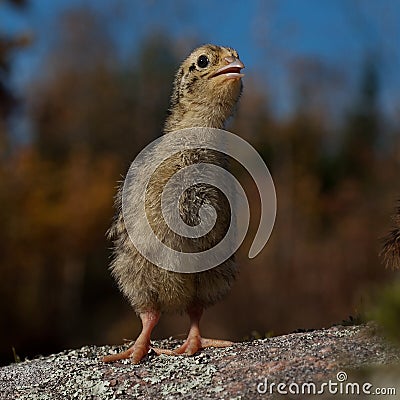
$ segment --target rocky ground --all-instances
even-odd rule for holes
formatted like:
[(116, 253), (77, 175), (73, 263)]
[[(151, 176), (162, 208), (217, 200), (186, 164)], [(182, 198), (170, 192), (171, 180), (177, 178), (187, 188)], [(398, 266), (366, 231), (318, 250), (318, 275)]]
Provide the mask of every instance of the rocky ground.
[[(353, 398), (351, 394), (341, 397), (339, 393), (351, 393), (359, 388), (360, 394), (354, 398), (379, 398), (378, 391), (387, 393), (381, 398), (392, 399), (400, 398), (400, 349), (386, 342), (375, 326), (370, 324), (350, 327), (341, 326), (240, 343), (226, 349), (207, 349), (192, 357), (156, 355), (152, 353), (138, 365), (132, 365), (129, 360), (108, 364), (101, 362), (99, 357), (122, 349), (119, 347), (105, 346), (101, 347), (89, 346), (11, 365), (0, 368), (0, 399), (139, 399), (201, 399), (316, 398)], [(173, 339), (155, 342), (156, 347), (175, 348), (180, 342)], [(322, 392), (313, 396), (308, 395), (318, 391)]]

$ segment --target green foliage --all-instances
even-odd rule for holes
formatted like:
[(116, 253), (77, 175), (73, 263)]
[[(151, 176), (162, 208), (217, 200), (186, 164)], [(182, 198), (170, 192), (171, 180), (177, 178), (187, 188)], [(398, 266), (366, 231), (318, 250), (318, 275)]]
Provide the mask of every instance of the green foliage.
[(375, 296), (373, 302), (367, 310), (366, 313), (367, 317), (379, 323), (383, 328), (387, 336), (394, 341), (400, 344), (400, 280), (398, 279), (379, 290)]

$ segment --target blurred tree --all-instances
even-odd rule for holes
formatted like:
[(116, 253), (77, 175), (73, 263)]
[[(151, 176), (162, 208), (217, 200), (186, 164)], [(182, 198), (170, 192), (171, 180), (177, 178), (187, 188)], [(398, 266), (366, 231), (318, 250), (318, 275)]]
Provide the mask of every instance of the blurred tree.
[(8, 327), (1, 333), (9, 347), (1, 350), (10, 357), (11, 345), (28, 354), (40, 351), (41, 347), (50, 347), (75, 340), (83, 316), (81, 308), (85, 273), (92, 254), (102, 249), (106, 263), (104, 232), (111, 216), (111, 205), (113, 193), (114, 163), (112, 159), (101, 158), (96, 160), (91, 159), (85, 154), (76, 154), (68, 160), (62, 168), (55, 169), (53, 164), (40, 158), (34, 148), (18, 152), (1, 171), (3, 175), (1, 197), (3, 207), (0, 218), (3, 228), (0, 233), (2, 274), (9, 284), (2, 287), (1, 324)]
[(365, 183), (370, 183), (375, 175), (375, 159), (377, 155), (377, 147), (380, 129), (380, 115), (379, 106), (380, 86), (377, 61), (376, 57), (370, 56), (366, 57), (361, 74), (361, 81), (358, 96), (354, 105), (348, 114), (345, 123), (343, 139), (339, 162), (342, 175), (358, 179), (362, 179)]
[[(18, 102), (17, 96), (13, 92), (9, 81), (11, 76), (12, 58), (13, 52), (29, 44), (31, 40), (30, 36), (26, 34), (19, 34), (11, 36), (0, 32), (0, 156), (4, 154), (8, 146), (7, 122), (12, 113), (17, 108)], [(3, 5), (10, 5), (22, 9), (28, 4), (28, 0), (7, 0)]]
[(165, 37), (158, 35), (153, 36), (142, 46), (140, 51), (124, 67), (119, 60), (103, 20), (90, 9), (80, 9), (69, 12), (63, 16), (62, 23), (51, 52), (43, 67), (43, 77), (33, 88), (31, 116), (35, 125), (37, 143), (43, 155), (59, 162), (71, 152), (84, 147), (91, 154), (113, 153), (126, 163), (145, 145), (161, 133), (162, 124), (168, 103), (168, 97), (176, 61), (171, 46)]

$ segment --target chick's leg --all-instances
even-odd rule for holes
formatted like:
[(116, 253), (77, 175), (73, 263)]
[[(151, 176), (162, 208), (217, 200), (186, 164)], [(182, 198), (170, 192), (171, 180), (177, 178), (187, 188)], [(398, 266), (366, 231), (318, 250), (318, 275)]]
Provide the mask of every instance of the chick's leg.
[(222, 340), (202, 338), (200, 334), (199, 323), (204, 309), (198, 307), (194, 307), (190, 309), (189, 308), (188, 312), (190, 319), (190, 328), (188, 336), (184, 343), (181, 346), (174, 350), (154, 349), (158, 354), (180, 355), (181, 354), (193, 355), (194, 354), (203, 348), (210, 347), (227, 347), (233, 345), (233, 342)]
[(158, 321), (160, 316), (160, 313), (156, 311), (150, 311), (139, 314), (142, 322), (142, 330), (140, 334), (134, 343), (130, 348), (123, 352), (113, 355), (103, 357), (102, 361), (107, 362), (111, 362), (119, 360), (131, 358), (131, 361), (135, 364), (139, 363), (143, 357), (147, 354), (150, 348), (150, 339), (151, 333)]
[(190, 318), (190, 328), (188, 336), (186, 340), (178, 349), (174, 350), (174, 354), (183, 354), (192, 355), (199, 351), (200, 349), (208, 347), (227, 347), (233, 345), (233, 342), (223, 340), (204, 338), (201, 337), (200, 332), (199, 323), (203, 312), (203, 308), (198, 307), (194, 307), (188, 310), (188, 314)]

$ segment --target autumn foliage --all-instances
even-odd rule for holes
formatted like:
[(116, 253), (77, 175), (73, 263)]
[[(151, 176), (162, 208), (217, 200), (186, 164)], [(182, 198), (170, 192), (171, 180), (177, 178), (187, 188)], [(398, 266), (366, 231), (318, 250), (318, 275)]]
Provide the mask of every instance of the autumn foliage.
[[(107, 270), (111, 244), (104, 238), (113, 214), (112, 204), (117, 183), (139, 151), (161, 133), (174, 71), (190, 44), (175, 47), (163, 36), (151, 36), (127, 62), (118, 61), (112, 42), (92, 12), (80, 9), (64, 15), (54, 44), (43, 64), (41, 74), (31, 84), (20, 106), (9, 85), (7, 75), (0, 74), (0, 262), (2, 274), (0, 284), (1, 361), (5, 363), (12, 360), (12, 346), (23, 357), (89, 343), (120, 342), (124, 337), (134, 338), (139, 326), (128, 304), (123, 300)], [(237, 117), (229, 128), (249, 141), (262, 155), (271, 171), (277, 189), (278, 211), (276, 225), (267, 247), (255, 260), (248, 260), (246, 256), (259, 211), (255, 189), (250, 182), (245, 182), (252, 204), (252, 230), (240, 253), (241, 274), (229, 298), (209, 311), (204, 321), (204, 334), (238, 340), (255, 331), (263, 335), (268, 332), (280, 333), (305, 328), (328, 326), (358, 313), (370, 288), (392, 278), (379, 261), (380, 239), (390, 227), (390, 216), (399, 193), (400, 132), (390, 126), (379, 107), (379, 64), (366, 55), (357, 90), (349, 95), (352, 100), (347, 111), (338, 116), (329, 111), (335, 108), (331, 75), (315, 59), (292, 64), (293, 90), (299, 100), (291, 114), (278, 118), (274, 113), (269, 91), (250, 70), (246, 71), (245, 88)], [(184, 334), (187, 322), (179, 316), (164, 316), (155, 334), (159, 337)], [(31, 136), (27, 143), (14, 143), (12, 120), (26, 118), (31, 128)], [(0, 68), (10, 69), (9, 53), (18, 50), (4, 47), (8, 38), (0, 37)]]

